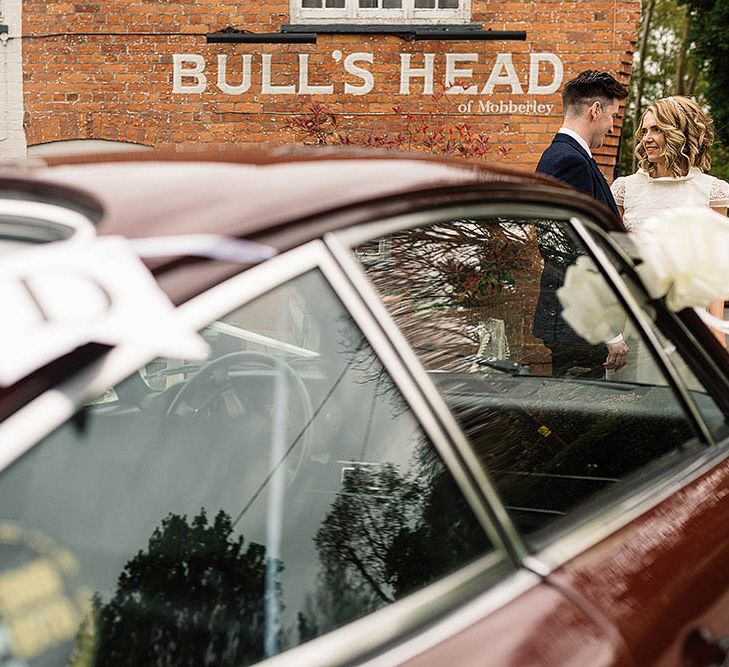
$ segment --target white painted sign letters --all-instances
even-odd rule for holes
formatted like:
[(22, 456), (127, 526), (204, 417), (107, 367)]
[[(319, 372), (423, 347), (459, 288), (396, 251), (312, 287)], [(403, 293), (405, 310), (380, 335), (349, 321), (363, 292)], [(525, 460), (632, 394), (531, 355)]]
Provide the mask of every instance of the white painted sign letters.
[[(512, 52), (497, 53), (491, 62), (486, 62), (488, 75), (474, 76), (474, 66), (484, 63), (482, 54), (473, 53), (420, 54), (400, 53), (399, 95), (431, 95), (441, 86), (449, 96), (464, 95), (471, 96), (471, 101), (459, 105), (459, 109), (483, 113), (550, 113), (555, 104), (544, 104), (536, 100), (513, 100), (517, 96), (540, 96), (554, 94), (562, 84), (564, 74), (562, 60), (554, 53), (533, 53), (529, 55), (528, 70), (514, 64)], [(374, 91), (378, 85), (374, 75), (376, 55), (371, 52), (357, 52), (346, 55), (337, 49), (331, 53), (332, 59), (342, 67), (342, 80), (327, 80), (318, 75), (308, 53), (298, 54), (294, 73), (279, 53), (243, 54), (240, 61), (230, 64), (227, 54), (217, 55), (217, 89), (228, 95), (241, 95), (248, 93), (270, 95), (343, 95), (362, 96)], [(176, 94), (203, 94), (207, 89), (206, 60), (199, 54), (173, 54), (172, 92)], [(251, 79), (254, 71), (260, 71), (260, 81), (257, 86)], [(509, 97), (497, 100), (491, 98), (496, 95)], [(438, 81), (436, 72), (444, 77)]]

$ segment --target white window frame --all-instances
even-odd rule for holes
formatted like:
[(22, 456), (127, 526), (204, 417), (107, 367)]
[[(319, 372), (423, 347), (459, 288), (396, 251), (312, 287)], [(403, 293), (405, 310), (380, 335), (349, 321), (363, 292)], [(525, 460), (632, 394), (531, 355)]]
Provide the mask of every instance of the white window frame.
[(315, 23), (382, 24), (402, 23), (411, 24), (434, 25), (445, 23), (468, 23), (471, 18), (471, 0), (459, 0), (459, 7), (455, 9), (414, 9), (415, 0), (402, 0), (403, 7), (399, 9), (359, 9), (358, 4), (359, 0), (345, 0), (345, 7), (340, 9), (314, 9), (301, 7), (303, 0), (290, 0), (290, 14), (292, 23)]

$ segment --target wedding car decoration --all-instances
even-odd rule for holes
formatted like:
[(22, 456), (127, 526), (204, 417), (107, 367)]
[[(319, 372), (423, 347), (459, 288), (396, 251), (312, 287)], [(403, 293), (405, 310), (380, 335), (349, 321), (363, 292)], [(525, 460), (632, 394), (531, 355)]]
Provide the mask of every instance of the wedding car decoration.
[(591, 344), (598, 344), (611, 339), (621, 332), (625, 324), (625, 312), (602, 277), (592, 259), (586, 256), (580, 256), (575, 264), (567, 269), (564, 285), (556, 292), (563, 308), (562, 316), (571, 328)]
[(0, 303), (5, 313), (9, 313), (0, 332), (0, 385), (10, 385), (34, 370), (83, 344), (91, 342), (113, 345), (123, 343), (137, 344), (154, 354), (167, 354), (175, 357), (204, 359), (207, 351), (205, 342), (193, 331), (187, 331), (176, 322), (174, 307), (125, 239), (107, 237), (93, 239), (85, 243), (51, 243), (20, 252), (4, 259), (0, 269)]
[[(715, 211), (697, 208), (678, 208), (663, 212), (647, 220), (639, 232), (634, 234), (632, 239), (640, 262), (635, 268), (651, 298), (665, 298), (666, 305), (675, 312), (692, 306), (706, 323), (727, 332), (729, 324), (709, 314), (705, 309), (714, 300), (729, 300), (729, 220)], [(564, 285), (556, 292), (564, 309), (562, 315), (575, 332), (593, 345), (610, 340), (624, 323), (618, 329), (618, 313), (622, 312), (612, 292), (606, 287), (591, 259), (583, 255), (567, 270)]]
[(729, 219), (710, 209), (681, 208), (670, 210), (646, 221), (644, 228), (635, 237), (643, 262), (637, 266), (637, 271), (653, 299), (665, 296), (666, 305), (675, 312), (688, 307), (706, 307), (713, 301), (718, 299), (729, 300)]
[(5, 257), (0, 265), (0, 306), (7, 315), (0, 330), (0, 386), (8, 386), (40, 367), (84, 344), (92, 342), (111, 345), (130, 344), (153, 355), (198, 360), (206, 358), (208, 350), (204, 340), (176, 317), (175, 308), (139, 257), (193, 255), (253, 265), (270, 257), (275, 251), (261, 244), (211, 235), (197, 235), (153, 238), (131, 241), (118, 237), (93, 237), (74, 242), (62, 241), (36, 246)]

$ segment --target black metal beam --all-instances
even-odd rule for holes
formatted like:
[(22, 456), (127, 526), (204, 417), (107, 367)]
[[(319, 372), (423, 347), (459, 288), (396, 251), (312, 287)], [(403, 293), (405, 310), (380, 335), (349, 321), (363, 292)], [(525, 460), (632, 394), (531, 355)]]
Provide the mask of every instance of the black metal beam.
[(516, 30), (484, 30), (480, 24), (431, 25), (389, 24), (283, 24), (279, 33), (256, 33), (246, 30), (230, 28), (206, 35), (207, 43), (317, 43), (317, 34), (385, 34), (394, 35), (408, 41), (421, 40), (508, 41), (525, 41), (527, 36), (526, 31)]
[(222, 31), (206, 34), (207, 43), (308, 43), (315, 44), (317, 41), (317, 36), (315, 32), (286, 33), (255, 33), (245, 30), (237, 30), (227, 29)]
[(296, 33), (309, 32), (325, 34), (393, 34), (408, 40), (487, 40), (522, 41), (526, 40), (526, 31), (516, 30), (484, 30), (482, 24), (448, 24), (434, 25), (412, 24), (285, 24), (281, 26), (281, 33)]

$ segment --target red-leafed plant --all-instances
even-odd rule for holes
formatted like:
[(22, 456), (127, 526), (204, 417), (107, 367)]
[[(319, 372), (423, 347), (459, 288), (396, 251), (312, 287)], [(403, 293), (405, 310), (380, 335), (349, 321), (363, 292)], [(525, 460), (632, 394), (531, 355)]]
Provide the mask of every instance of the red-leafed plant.
[[(392, 115), (397, 122), (397, 130), (390, 133), (373, 130), (363, 130), (355, 132), (340, 132), (336, 114), (318, 102), (314, 102), (287, 120), (286, 128), (305, 144), (360, 146), (424, 152), (435, 154), (452, 154), (470, 158), (482, 158), (486, 156), (505, 157), (509, 152), (509, 148), (502, 145), (494, 147), (489, 136), (477, 131), (468, 123), (449, 124), (444, 121), (438, 122), (438, 113), (428, 114), (424, 119), (399, 105), (392, 106)], [(437, 103), (442, 100), (445, 91), (433, 93), (431, 97)]]

